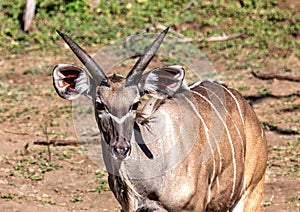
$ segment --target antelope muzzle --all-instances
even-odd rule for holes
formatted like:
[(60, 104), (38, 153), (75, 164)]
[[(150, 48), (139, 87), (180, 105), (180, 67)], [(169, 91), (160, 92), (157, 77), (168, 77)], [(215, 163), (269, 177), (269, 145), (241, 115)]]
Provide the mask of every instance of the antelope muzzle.
[(131, 150), (131, 148), (130, 141), (125, 138), (124, 138), (120, 136), (116, 137), (115, 141), (112, 145), (111, 147), (112, 149), (112, 153), (116, 158), (120, 160), (124, 160), (128, 158), (130, 154)]

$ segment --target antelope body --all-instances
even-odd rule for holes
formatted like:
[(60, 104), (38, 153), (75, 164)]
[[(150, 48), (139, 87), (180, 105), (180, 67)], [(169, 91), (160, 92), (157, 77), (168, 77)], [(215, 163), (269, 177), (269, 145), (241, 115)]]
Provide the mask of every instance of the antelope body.
[[(265, 137), (254, 111), (244, 98), (236, 91), (216, 82), (205, 81), (196, 83), (188, 87), (183, 83), (184, 71), (180, 66), (160, 67), (152, 70), (144, 75), (143, 72), (155, 54), (167, 32), (166, 28), (146, 50), (125, 78), (115, 75), (107, 77), (96, 62), (80, 47), (65, 34), (58, 32), (68, 44), (88, 70), (69, 64), (58, 64), (53, 71), (54, 87), (61, 97), (71, 100), (76, 98), (80, 95), (88, 96), (94, 103), (95, 115), (101, 135), (104, 159), (109, 175), (109, 186), (122, 207), (123, 211), (259, 211), (262, 195), (267, 156), (267, 145)], [(141, 97), (149, 92), (153, 96), (145, 103), (141, 112), (137, 112)], [(155, 138), (155, 132), (159, 132)]]

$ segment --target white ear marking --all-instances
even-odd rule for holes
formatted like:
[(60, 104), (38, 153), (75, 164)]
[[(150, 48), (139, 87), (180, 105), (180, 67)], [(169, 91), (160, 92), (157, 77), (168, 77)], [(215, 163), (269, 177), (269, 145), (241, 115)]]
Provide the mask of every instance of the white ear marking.
[(69, 64), (59, 64), (54, 68), (53, 73), (53, 78), (54, 86), (59, 96), (65, 99), (69, 100), (73, 100), (77, 98), (82, 94), (88, 96), (90, 89), (90, 79), (85, 70), (81, 67)]
[(156, 82), (160, 79), (158, 77), (155, 73), (151, 72), (151, 74), (150, 72), (147, 78), (146, 78), (144, 90), (146, 90), (148, 92), (153, 92), (157, 90), (158, 88), (155, 83)]
[(85, 72), (81, 72), (79, 75), (79, 77), (74, 81), (76, 82), (75, 91), (81, 94), (85, 94), (84, 93), (88, 94), (90, 90), (90, 85), (89, 78)]
[(142, 89), (147, 92), (151, 93), (156, 97), (161, 99), (165, 98), (169, 96), (173, 96), (182, 86), (184, 75), (184, 70), (181, 66), (177, 65), (172, 66), (162, 67), (161, 67), (153, 69), (149, 73), (145, 74), (141, 81), (140, 82), (140, 89)]

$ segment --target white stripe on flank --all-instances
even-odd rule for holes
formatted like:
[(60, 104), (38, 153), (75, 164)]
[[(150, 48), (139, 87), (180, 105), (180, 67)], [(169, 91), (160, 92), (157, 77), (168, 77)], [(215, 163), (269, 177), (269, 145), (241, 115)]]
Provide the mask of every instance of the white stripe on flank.
[[(242, 136), (241, 137), (240, 131), (236, 124), (235, 122), (234, 124), (232, 117), (226, 108), (226, 107), (223, 103), (223, 102), (220, 98), (215, 92), (211, 90), (206, 87), (202, 86), (198, 86), (206, 90), (207, 91), (212, 93), (219, 101), (223, 107), (226, 113), (231, 119), (240, 138), (242, 149), (242, 157), (243, 155), (242, 160), (243, 164), (245, 164), (244, 153), (244, 142)], [(216, 84), (218, 83), (213, 83)]]
[(216, 181), (218, 188), (220, 186), (219, 181), (219, 177), (217, 175)]
[(240, 106), (240, 105), (237, 99), (231, 91), (223, 85), (222, 84), (214, 83), (216, 84), (222, 87), (223, 87), (223, 89), (227, 91), (233, 99), (234, 100), (236, 104), (241, 118), (243, 124), (244, 126), (244, 121), (242, 113)]
[(221, 116), (218, 111), (212, 103), (204, 96), (199, 93), (192, 90), (190, 90), (194, 93), (199, 96), (207, 102), (208, 102), (213, 109), (216, 113), (220, 120), (224, 126), (229, 140), (230, 148), (231, 146), (232, 158), (234, 172), (233, 175), (233, 185), (232, 192), (230, 197), (230, 201), (232, 198), (234, 193), (236, 181), (236, 167), (235, 152), (233, 144), (229, 130), (225, 122)]
[[(199, 118), (203, 125), (205, 130), (205, 133), (208, 144), (210, 148), (213, 159), (213, 173), (211, 177), (210, 182), (209, 189), (211, 189), (212, 184), (216, 174), (216, 163), (214, 155), (214, 151), (211, 144), (210, 138), (208, 134), (209, 129), (208, 128), (202, 116), (200, 115), (198, 110), (192, 102), (184, 95), (183, 96), (192, 108), (197, 116)], [(209, 198), (207, 199), (210, 199), (210, 195)]]
[(203, 81), (199, 81), (197, 82), (196, 82), (188, 87), (191, 89), (195, 87), (200, 85)]
[[(214, 142), (217, 147), (217, 149), (219, 156), (219, 173), (221, 172), (222, 168), (222, 160), (220, 148), (218, 142), (215, 137), (214, 135), (211, 136), (214, 136)], [(197, 86), (205, 89), (208, 90), (207, 88), (201, 85), (199, 85)], [(226, 113), (226, 108), (223, 106), (225, 110)], [(195, 92), (197, 91), (192, 91)], [(221, 100), (220, 102), (222, 103)]]

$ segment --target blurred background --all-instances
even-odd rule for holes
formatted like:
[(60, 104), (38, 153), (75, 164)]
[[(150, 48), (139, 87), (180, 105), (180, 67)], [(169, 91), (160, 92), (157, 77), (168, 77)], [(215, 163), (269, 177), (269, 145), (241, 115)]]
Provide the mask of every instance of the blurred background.
[[(212, 0), (206, 1), (196, 0), (170, 1), (130, 0), (126, 1), (80, 0), (0, 0), (0, 139), (0, 211), (118, 211), (120, 207), (107, 187), (106, 173), (101, 171), (86, 157), (78, 144), (72, 121), (72, 111), (70, 103), (59, 98), (53, 89), (51, 74), (52, 68), (59, 63), (79, 63), (54, 30), (59, 30), (68, 34), (91, 54), (112, 42), (133, 34), (144, 33), (158, 33), (167, 26), (171, 28), (169, 33), (194, 46), (203, 52), (217, 70), (220, 80), (242, 93), (254, 108), (266, 133), (269, 144), (269, 159), (262, 211), (299, 211), (300, 205), (300, 73), (300, 2), (296, 0)], [(127, 73), (126, 66), (121, 69)]]

